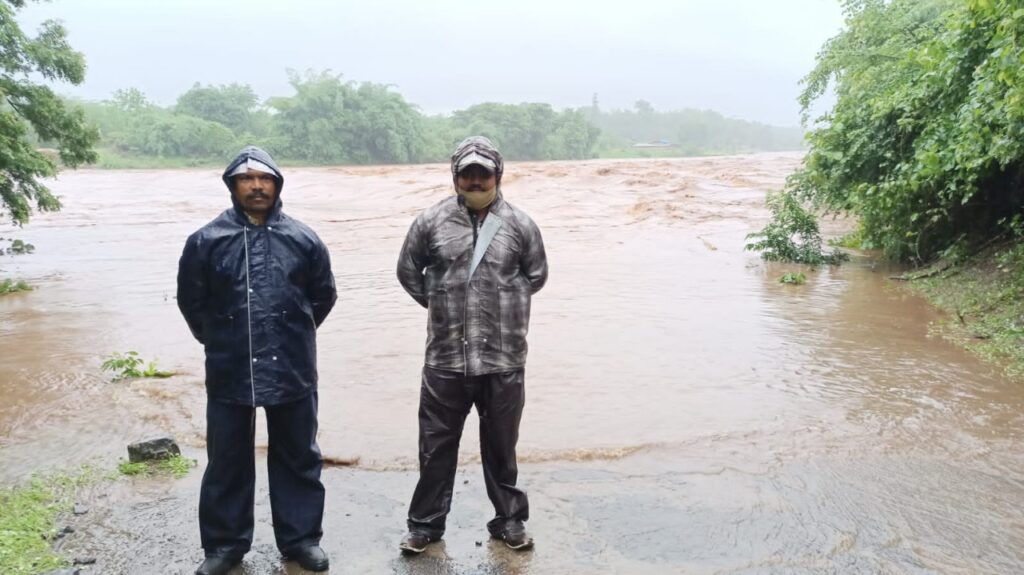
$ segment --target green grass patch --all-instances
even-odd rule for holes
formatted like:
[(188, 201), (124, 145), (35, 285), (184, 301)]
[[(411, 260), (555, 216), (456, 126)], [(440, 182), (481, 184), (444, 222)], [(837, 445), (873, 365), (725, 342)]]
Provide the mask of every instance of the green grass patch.
[(25, 291), (31, 291), (33, 288), (25, 282), (21, 280), (7, 279), (0, 281), (0, 295)]
[(176, 478), (184, 477), (193, 468), (197, 465), (196, 460), (177, 455), (166, 459), (134, 463), (126, 461), (119, 462), (118, 469), (121, 474), (129, 476), (139, 476), (170, 475)]
[(1001, 364), (1009, 376), (1016, 378), (1024, 378), (1024, 241), (995, 248), (957, 265), (917, 274), (909, 284), (949, 315), (939, 326), (942, 335), (956, 341), (987, 360)]
[(59, 515), (70, 511), (77, 488), (95, 481), (101, 476), (95, 467), (85, 466), (75, 474), (63, 474), (34, 478), (25, 485), (0, 489), (0, 573), (7, 575), (31, 575), (67, 566), (69, 561), (54, 552), (51, 542), (57, 535), (57, 519)]

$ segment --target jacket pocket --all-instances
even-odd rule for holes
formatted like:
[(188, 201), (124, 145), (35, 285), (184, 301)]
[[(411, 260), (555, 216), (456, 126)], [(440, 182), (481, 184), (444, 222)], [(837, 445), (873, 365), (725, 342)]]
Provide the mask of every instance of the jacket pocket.
[(527, 289), (498, 287), (499, 313), (499, 330), (502, 352), (513, 354), (525, 353), (531, 301), (530, 293)]
[(428, 335), (431, 341), (439, 342), (448, 338), (450, 321), (449, 295), (446, 289), (438, 289), (428, 295)]
[(203, 327), (207, 350), (223, 352), (231, 349), (233, 346), (237, 337), (236, 334), (235, 317), (231, 314), (214, 314), (205, 318)]
[(240, 345), (240, 332), (244, 327), (244, 321), (240, 326), (232, 314), (217, 314), (209, 316), (204, 320), (206, 368), (206, 383), (213, 388), (221, 389), (232, 382), (236, 369), (245, 355), (249, 349)]

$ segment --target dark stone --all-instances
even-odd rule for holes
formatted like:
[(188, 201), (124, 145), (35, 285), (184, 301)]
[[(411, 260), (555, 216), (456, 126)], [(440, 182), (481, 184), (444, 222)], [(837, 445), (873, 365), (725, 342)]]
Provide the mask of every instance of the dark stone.
[(128, 445), (129, 461), (135, 463), (152, 460), (166, 459), (180, 455), (181, 451), (174, 439), (165, 437)]
[(85, 505), (81, 504), (75, 504), (73, 511), (74, 515), (83, 515), (89, 512), (89, 507)]
[(76, 558), (72, 561), (74, 565), (91, 565), (96, 563), (97, 559), (93, 557), (87, 557), (83, 558)]

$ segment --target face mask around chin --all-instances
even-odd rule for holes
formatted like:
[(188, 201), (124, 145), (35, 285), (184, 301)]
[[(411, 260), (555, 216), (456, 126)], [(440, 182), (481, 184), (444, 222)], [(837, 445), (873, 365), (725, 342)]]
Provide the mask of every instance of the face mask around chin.
[(493, 202), (496, 197), (497, 191), (497, 186), (488, 190), (481, 192), (468, 192), (464, 190), (458, 190), (458, 194), (462, 196), (467, 207), (473, 210), (479, 210), (487, 207)]

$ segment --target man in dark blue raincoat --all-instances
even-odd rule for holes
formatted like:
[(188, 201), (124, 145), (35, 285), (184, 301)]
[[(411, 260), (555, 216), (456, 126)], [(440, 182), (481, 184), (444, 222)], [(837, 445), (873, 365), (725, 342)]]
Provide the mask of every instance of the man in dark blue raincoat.
[(192, 333), (205, 348), (208, 464), (202, 480), (199, 508), (201, 542), (207, 558), (195, 573), (202, 575), (227, 573), (250, 548), (253, 538), (255, 477), (254, 437), (256, 408), (264, 407), (268, 429), (268, 477), (276, 545), (283, 554), (310, 571), (326, 570), (330, 561), (320, 546), (325, 491), (320, 479), (322, 459), (317, 442), (317, 396), (316, 331), (336, 302), (336, 290), (327, 247), (309, 227), (282, 213), (280, 195), (285, 180), (270, 155), (257, 147), (247, 147), (227, 166), (222, 178), (230, 191), (233, 205), (188, 238), (179, 263), (177, 301)]
[(485, 485), (496, 514), (487, 524), (488, 532), (514, 550), (533, 546), (523, 524), (530, 517), (526, 493), (517, 486), (516, 446), (525, 398), (525, 369), (531, 297), (545, 285), (549, 270), (540, 230), (527, 214), (504, 200), (500, 187), (504, 159), (487, 137), (475, 136), (464, 139), (451, 157), (451, 170), (456, 193), (422, 212), (411, 225), (396, 265), (398, 280), (411, 297), (427, 310), (427, 343), (421, 382), (419, 414), (419, 479), (410, 504), (407, 523), (409, 531), (399, 546), (405, 553), (419, 553), (443, 536), (451, 504), (461, 436), (468, 412), (475, 405), (480, 419), (480, 443)]

